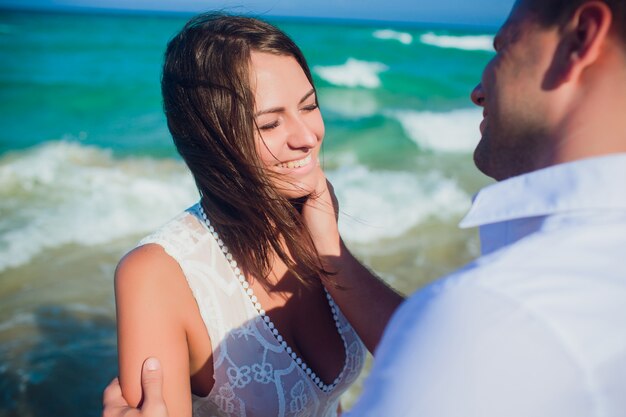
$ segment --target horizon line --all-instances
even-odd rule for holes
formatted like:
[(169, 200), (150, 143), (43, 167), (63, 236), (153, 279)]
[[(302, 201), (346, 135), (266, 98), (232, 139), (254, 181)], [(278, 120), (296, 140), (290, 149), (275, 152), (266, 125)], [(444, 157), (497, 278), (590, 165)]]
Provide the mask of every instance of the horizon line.
[[(499, 27), (500, 23), (486, 24), (477, 24), (453, 22), (407, 20), (375, 19), (352, 18), (321, 16), (306, 16), (286, 15), (258, 12), (251, 12), (237, 13), (226, 8), (221, 8), (213, 11), (245, 15), (270, 20), (289, 22), (297, 21), (311, 23), (331, 23), (357, 26), (388, 25), (398, 29), (404, 27), (408, 29), (431, 27), (454, 29), (463, 29), (473, 31), (487, 30), (496, 32)], [(211, 9), (194, 11), (151, 9), (130, 9), (84, 6), (73, 6), (51, 7), (28, 5), (0, 5), (0, 12), (31, 12), (45, 14), (103, 15), (126, 16), (189, 17), (205, 12), (211, 11)]]

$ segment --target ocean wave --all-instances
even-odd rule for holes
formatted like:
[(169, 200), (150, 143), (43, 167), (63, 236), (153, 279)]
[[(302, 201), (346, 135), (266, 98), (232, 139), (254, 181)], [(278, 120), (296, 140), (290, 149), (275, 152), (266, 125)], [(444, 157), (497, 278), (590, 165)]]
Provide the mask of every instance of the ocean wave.
[(400, 122), (407, 136), (422, 148), (432, 150), (446, 152), (472, 152), (480, 139), (479, 126), (482, 119), (482, 112), (478, 109), (461, 109), (448, 112), (439, 113), (427, 111), (413, 111), (409, 110), (389, 111), (384, 114)]
[(348, 89), (322, 88), (318, 90), (322, 99), (320, 107), (325, 115), (327, 111), (335, 113), (346, 119), (359, 119), (373, 116), (378, 113), (381, 106), (375, 92), (371, 90), (357, 89)]
[(376, 38), (386, 40), (396, 40), (406, 45), (410, 45), (413, 41), (413, 37), (410, 33), (404, 32), (400, 32), (388, 29), (381, 30), (377, 30), (372, 34)]
[(189, 205), (197, 199), (197, 193), (192, 179), (182, 163), (172, 160), (157, 160), (142, 158), (115, 159), (108, 150), (57, 140), (23, 152), (5, 155), (0, 160), (0, 272), (27, 263), (45, 250), (69, 244), (76, 244), (88, 246), (102, 244), (122, 237), (151, 231)]
[(382, 239), (397, 237), (430, 218), (449, 218), (463, 213), (469, 206), (470, 198), (455, 182), (435, 172), (419, 174), (406, 172), (376, 171), (358, 165), (356, 166), (346, 166), (334, 171), (328, 171), (327, 175), (334, 186), (340, 204), (340, 230), (342, 235), (348, 242), (369, 243)]
[(378, 75), (384, 71), (388, 70), (388, 66), (378, 62), (361, 61), (353, 58), (348, 58), (345, 64), (333, 66), (316, 66), (312, 69), (316, 74), (326, 81), (336, 86), (349, 87), (356, 87), (375, 88), (380, 87), (381, 81)]
[(438, 35), (432, 32), (428, 32), (420, 36), (420, 41), (424, 44), (445, 48), (449, 48), (473, 51), (488, 51), (493, 52), (493, 41), (494, 37), (490, 35), (474, 35), (462, 36)]
[(0, 324), (0, 333), (5, 332), (12, 330), (34, 325), (36, 324), (36, 318), (34, 314), (30, 312), (17, 312), (7, 320), (6, 315), (4, 320)]
[[(197, 200), (197, 192), (193, 181), (185, 166), (180, 161), (136, 158), (115, 159), (108, 150), (57, 140), (26, 151), (5, 155), (0, 162), (0, 271), (26, 264), (48, 250), (71, 244), (86, 246), (101, 245), (121, 238), (134, 236), (139, 237), (154, 230)], [(418, 174), (407, 172), (375, 171), (346, 160), (340, 169), (326, 171), (342, 204), (341, 231), (348, 242), (371, 242), (399, 235), (432, 216), (446, 216), (466, 209), (469, 198), (455, 183), (434, 173)]]

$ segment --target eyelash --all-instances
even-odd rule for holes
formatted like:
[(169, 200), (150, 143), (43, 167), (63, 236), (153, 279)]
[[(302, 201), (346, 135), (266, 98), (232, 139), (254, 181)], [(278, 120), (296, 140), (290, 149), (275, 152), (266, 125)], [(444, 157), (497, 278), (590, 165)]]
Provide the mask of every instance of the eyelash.
[[(279, 122), (278, 121), (274, 121), (274, 122), (260, 126), (259, 127), (260, 130), (270, 130), (275, 128), (279, 126)], [(319, 107), (317, 103), (311, 105), (303, 107), (302, 110), (308, 111), (307, 112), (316, 110)]]
[(270, 130), (275, 128), (278, 127), (279, 124), (278, 121), (277, 121), (261, 126), (259, 126), (259, 129), (262, 130)]

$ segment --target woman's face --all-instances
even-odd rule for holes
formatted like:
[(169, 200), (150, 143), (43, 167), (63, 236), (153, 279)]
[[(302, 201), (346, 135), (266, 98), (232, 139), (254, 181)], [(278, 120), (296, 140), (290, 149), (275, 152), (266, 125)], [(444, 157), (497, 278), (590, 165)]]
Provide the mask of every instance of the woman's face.
[(318, 155), (324, 135), (324, 124), (317, 103), (317, 99), (313, 88), (299, 64), (293, 57), (257, 52), (251, 52), (251, 84), (255, 97), (255, 118), (258, 128), (257, 147), (261, 158), (267, 169), (276, 174), (272, 176), (274, 185), (280, 193), (288, 198), (298, 198), (309, 194), (314, 190), (317, 180)]

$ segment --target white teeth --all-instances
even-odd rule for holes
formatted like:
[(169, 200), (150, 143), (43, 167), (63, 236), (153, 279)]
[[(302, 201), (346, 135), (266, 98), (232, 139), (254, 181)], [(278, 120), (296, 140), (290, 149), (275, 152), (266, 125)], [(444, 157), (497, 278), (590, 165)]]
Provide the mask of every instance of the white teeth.
[(278, 167), (291, 169), (294, 168), (298, 168), (306, 165), (311, 162), (312, 157), (310, 153), (308, 156), (300, 160), (285, 162), (287, 163), (281, 163), (277, 164)]

